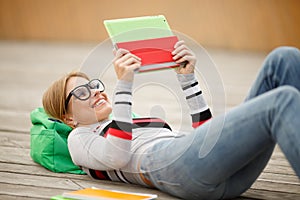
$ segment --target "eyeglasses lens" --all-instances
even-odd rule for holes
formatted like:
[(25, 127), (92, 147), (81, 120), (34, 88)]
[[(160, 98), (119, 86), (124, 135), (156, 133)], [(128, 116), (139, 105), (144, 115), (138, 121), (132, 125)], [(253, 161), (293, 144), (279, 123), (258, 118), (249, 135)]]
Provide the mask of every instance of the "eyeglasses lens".
[(73, 95), (77, 97), (77, 98), (81, 100), (85, 100), (89, 98), (90, 94), (90, 92), (87, 86), (83, 85), (84, 86), (80, 86), (73, 91)]
[(92, 89), (97, 89), (102, 92), (104, 91), (104, 86), (100, 80), (96, 79), (92, 80), (91, 80), (88, 85), (90, 85), (88, 86)]

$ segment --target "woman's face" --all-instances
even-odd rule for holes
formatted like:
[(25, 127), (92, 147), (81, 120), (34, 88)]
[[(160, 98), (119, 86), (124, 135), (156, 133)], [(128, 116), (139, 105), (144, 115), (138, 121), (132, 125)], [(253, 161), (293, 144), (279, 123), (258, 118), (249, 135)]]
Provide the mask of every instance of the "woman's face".
[[(90, 89), (91, 95), (87, 100), (81, 100), (76, 98), (73, 94), (68, 105), (67, 111), (67, 115), (72, 118), (74, 125), (83, 126), (93, 124), (103, 120), (107, 119), (112, 111), (112, 107), (106, 93), (102, 92), (98, 89)], [(71, 77), (68, 81), (66, 87), (66, 96), (77, 86), (87, 84), (89, 81), (84, 78), (80, 77)]]

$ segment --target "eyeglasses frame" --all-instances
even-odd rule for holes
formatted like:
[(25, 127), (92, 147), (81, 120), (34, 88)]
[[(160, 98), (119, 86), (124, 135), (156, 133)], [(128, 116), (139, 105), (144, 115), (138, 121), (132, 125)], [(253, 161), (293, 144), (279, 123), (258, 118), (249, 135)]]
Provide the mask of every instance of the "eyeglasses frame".
[[(99, 79), (93, 79), (88, 82), (88, 83), (80, 85), (71, 90), (68, 95), (65, 101), (65, 110), (67, 110), (67, 107), (70, 100), (72, 96), (76, 96), (75, 97), (78, 99), (82, 101), (84, 101), (90, 98), (91, 94), (91, 89), (94, 89), (90, 87), (90, 83), (93, 81), (97, 80), (98, 81), (102, 84), (103, 88), (104, 89), (99, 91), (102, 92), (105, 90), (105, 86), (101, 80)], [(87, 98), (81, 99), (79, 98), (75, 95), (74, 95), (74, 91), (80, 87), (86, 87), (88, 90), (89, 94)]]

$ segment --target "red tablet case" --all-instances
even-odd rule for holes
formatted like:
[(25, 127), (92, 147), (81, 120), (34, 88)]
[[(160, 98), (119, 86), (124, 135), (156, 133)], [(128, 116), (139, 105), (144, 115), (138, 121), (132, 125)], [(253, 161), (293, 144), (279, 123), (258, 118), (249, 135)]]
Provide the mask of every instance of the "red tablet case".
[(139, 71), (140, 72), (150, 71), (167, 68), (174, 68), (180, 66), (173, 59), (172, 51), (174, 50), (174, 46), (178, 39), (176, 36), (171, 36), (169, 37), (165, 37), (150, 39), (133, 41), (116, 43), (116, 48), (123, 48), (128, 50), (132, 53), (141, 58), (142, 65)]

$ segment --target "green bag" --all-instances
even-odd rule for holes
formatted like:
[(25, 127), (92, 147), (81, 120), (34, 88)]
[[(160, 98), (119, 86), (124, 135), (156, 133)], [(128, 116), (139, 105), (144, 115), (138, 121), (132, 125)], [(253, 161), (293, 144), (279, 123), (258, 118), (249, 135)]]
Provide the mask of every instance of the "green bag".
[[(30, 140), (31, 138), (30, 149), (31, 147), (30, 154), (31, 158), (37, 163), (50, 170), (54, 172), (68, 173), (79, 174), (86, 174), (79, 167), (74, 164), (72, 160), (68, 149), (67, 140), (69, 134), (72, 130), (72, 128), (60, 121), (50, 118), (46, 113), (43, 108), (37, 108), (30, 113), (31, 121), (33, 125), (30, 131)], [(132, 113), (132, 118), (139, 117), (139, 115)]]
[(54, 172), (58, 172), (80, 174), (86, 174), (79, 167), (74, 164), (72, 160), (68, 149), (67, 142), (67, 138), (72, 129), (72, 128), (64, 123), (57, 120), (51, 119), (45, 112), (43, 108), (38, 108), (33, 110), (30, 115), (33, 126), (31, 127), (30, 134), (31, 143), (30, 144), (30, 154), (32, 159), (44, 167)]

